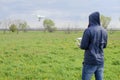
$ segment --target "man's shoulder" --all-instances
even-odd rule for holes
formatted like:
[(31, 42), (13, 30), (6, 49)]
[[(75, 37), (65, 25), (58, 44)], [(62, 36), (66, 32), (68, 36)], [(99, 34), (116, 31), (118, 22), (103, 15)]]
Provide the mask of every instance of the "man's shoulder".
[(90, 32), (90, 28), (86, 28), (84, 32), (90, 33), (88, 32)]
[(101, 29), (105, 32), (107, 32), (107, 28), (106, 30), (105, 28), (101, 26)]

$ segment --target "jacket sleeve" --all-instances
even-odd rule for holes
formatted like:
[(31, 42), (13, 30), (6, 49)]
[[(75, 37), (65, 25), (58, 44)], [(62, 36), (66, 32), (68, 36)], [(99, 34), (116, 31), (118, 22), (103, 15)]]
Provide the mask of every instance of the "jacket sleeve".
[(105, 42), (107, 43), (105, 43), (103, 48), (106, 48), (107, 47), (108, 35), (106, 31)]
[(87, 28), (84, 32), (81, 42), (80, 48), (84, 50), (87, 50), (89, 46), (90, 38), (90, 33), (88, 29)]

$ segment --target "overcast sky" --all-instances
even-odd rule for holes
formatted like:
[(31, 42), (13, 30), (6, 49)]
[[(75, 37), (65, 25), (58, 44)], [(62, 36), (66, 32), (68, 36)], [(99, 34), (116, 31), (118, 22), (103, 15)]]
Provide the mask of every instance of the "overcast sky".
[(34, 15), (40, 14), (38, 15), (46, 16), (46, 18), (49, 18), (55, 21), (56, 25), (60, 27), (61, 25), (62, 27), (65, 26), (65, 28), (68, 24), (73, 25), (77, 24), (81, 27), (86, 27), (88, 23), (88, 18), (89, 14), (95, 11), (99, 11), (102, 14), (106, 16), (108, 16), (112, 18), (111, 26), (115, 26), (116, 27), (120, 26), (119, 24), (119, 20), (118, 20), (120, 16), (120, 0), (0, 0), (0, 20), (4, 20), (10, 18), (15, 19), (19, 19), (26, 20), (31, 27), (40, 27), (38, 26), (42, 24), (42, 20), (41, 22), (38, 22), (37, 17)]

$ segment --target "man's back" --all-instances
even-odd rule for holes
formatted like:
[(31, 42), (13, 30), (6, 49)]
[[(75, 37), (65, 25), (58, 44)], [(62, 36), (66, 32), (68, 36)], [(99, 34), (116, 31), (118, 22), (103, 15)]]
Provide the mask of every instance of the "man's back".
[(103, 64), (104, 60), (103, 58), (104, 58), (103, 52), (103, 48), (105, 48), (107, 44), (107, 33), (105, 29), (99, 25), (100, 23), (98, 19), (97, 21), (97, 16), (99, 15), (93, 14), (91, 16), (90, 14), (89, 20), (89, 24), (90, 24), (86, 30), (85, 31), (83, 35), (83, 38), (81, 42), (81, 49), (85, 49), (84, 62), (84, 63), (92, 65)]
[(106, 48), (107, 42), (107, 34), (106, 30), (102, 27), (100, 25), (100, 16), (99, 12), (96, 12), (92, 13), (89, 17), (89, 23), (88, 27), (84, 32), (82, 39), (80, 48), (85, 50), (83, 66), (82, 73), (82, 80), (91, 80), (91, 77), (94, 73), (95, 75), (95, 80), (103, 80), (103, 76), (104, 64), (104, 58), (103, 49)]

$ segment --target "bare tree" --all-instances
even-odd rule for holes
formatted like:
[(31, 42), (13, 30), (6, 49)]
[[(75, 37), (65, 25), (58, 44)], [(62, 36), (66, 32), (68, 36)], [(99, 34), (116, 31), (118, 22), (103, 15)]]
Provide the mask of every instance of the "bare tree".
[(11, 25), (11, 20), (9, 19), (7, 19), (3, 21), (2, 22), (3, 33), (5, 34), (7, 30), (8, 30), (10, 25)]
[(101, 15), (101, 24), (106, 30), (111, 20), (111, 17), (106, 17), (108, 16)]

